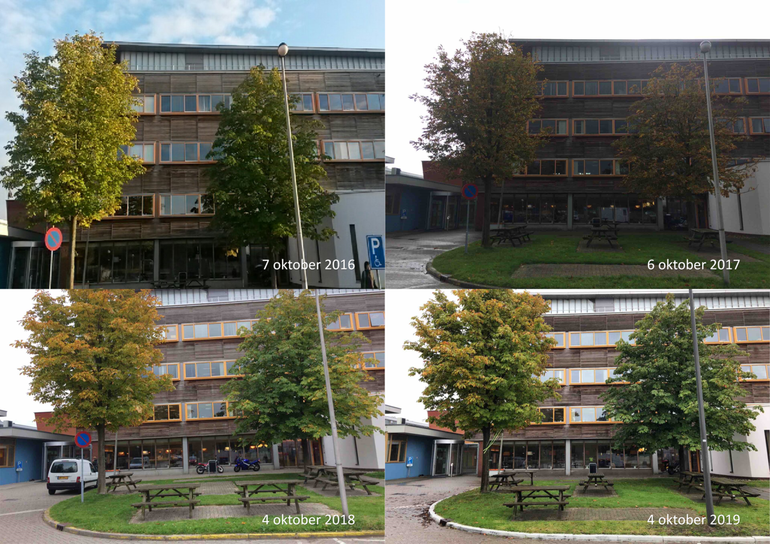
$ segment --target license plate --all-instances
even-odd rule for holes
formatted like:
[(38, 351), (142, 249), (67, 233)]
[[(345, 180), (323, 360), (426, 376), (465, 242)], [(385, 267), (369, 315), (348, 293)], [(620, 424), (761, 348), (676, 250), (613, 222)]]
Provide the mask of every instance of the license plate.
[(58, 476), (57, 479), (60, 480), (67, 480), (68, 478), (68, 476)]

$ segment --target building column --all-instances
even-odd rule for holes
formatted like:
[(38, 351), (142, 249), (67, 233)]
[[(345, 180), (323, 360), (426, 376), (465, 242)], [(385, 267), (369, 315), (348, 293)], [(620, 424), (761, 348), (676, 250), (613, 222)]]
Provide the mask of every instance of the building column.
[(658, 456), (657, 451), (656, 451), (652, 453), (651, 460), (653, 472), (653, 474), (657, 474), (659, 473), (658, 460)]
[(280, 469), (280, 458), (279, 453), (278, 444), (273, 444), (272, 447), (273, 459), (273, 463), (274, 469)]
[(154, 255), (153, 268), (153, 281), (159, 281), (160, 259), (160, 246), (159, 244), (160, 240), (153, 240), (154, 245), (153, 250)]
[(189, 472), (189, 461), (188, 444), (188, 440), (186, 436), (182, 438), (183, 460), (183, 473), (188, 474)]
[(663, 203), (662, 198), (656, 198), (657, 220), (657, 230), (664, 230), (664, 224)]
[(569, 476), (571, 472), (571, 442), (568, 438), (565, 442), (565, 475)]
[(567, 211), (567, 230), (572, 230), (573, 226), (573, 194), (568, 192)]
[(241, 269), (241, 283), (243, 288), (246, 288), (248, 284), (248, 268), (246, 250), (249, 248), (245, 247), (241, 247), (239, 253)]

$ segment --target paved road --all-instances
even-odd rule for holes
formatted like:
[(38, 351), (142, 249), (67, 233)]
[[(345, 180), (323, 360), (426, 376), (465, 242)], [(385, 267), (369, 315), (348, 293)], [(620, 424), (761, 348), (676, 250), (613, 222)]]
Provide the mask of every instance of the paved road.
[[(96, 539), (92, 537), (75, 535), (58, 531), (43, 522), (42, 517), (44, 510), (63, 500), (77, 496), (79, 492), (58, 492), (53, 496), (49, 496), (44, 483), (34, 482), (0, 486), (0, 544), (95, 544), (112, 541)], [(352, 544), (360, 542), (384, 542), (384, 537), (356, 537), (352, 538), (297, 539), (288, 540), (282, 539), (262, 540), (258, 541), (267, 544), (285, 544), (289, 541), (293, 544)], [(231, 544), (245, 541), (239, 540), (217, 540), (223, 544)], [(192, 544), (205, 544), (211, 541), (191, 540), (185, 542)]]
[[(463, 246), (465, 241), (465, 230), (460, 229), (448, 231), (412, 232), (386, 236), (386, 289), (424, 289), (449, 288), (448, 284), (444, 284), (426, 273), (426, 264), (439, 254), (459, 246)], [(471, 243), (481, 238), (481, 233), (471, 230), (469, 239)]]

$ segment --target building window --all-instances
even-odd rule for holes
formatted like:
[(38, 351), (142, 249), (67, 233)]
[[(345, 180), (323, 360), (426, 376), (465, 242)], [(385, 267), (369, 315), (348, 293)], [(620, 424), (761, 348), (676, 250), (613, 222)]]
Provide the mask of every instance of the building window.
[(84, 277), (86, 282), (91, 284), (109, 283), (149, 282), (153, 280), (154, 253), (154, 241), (129, 241), (127, 242), (94, 242), (78, 244), (76, 258), (76, 282), (82, 281)]
[(231, 107), (231, 95), (227, 94), (173, 94), (171, 95), (160, 95), (160, 114), (167, 114), (206, 113), (217, 113), (220, 105), (225, 109)]
[(713, 84), (714, 90), (716, 94), (742, 94), (741, 78), (724, 78), (719, 80)]
[(736, 343), (747, 343), (770, 342), (770, 327), (762, 326), (753, 326), (749, 327), (734, 327), (734, 338)]
[(570, 369), (570, 384), (573, 385), (598, 384), (605, 384), (609, 378), (614, 378), (615, 374), (615, 367), (609, 367), (607, 368), (575, 369)]
[(138, 142), (133, 144), (119, 146), (120, 152), (125, 155), (139, 159), (146, 164), (151, 164), (155, 163), (155, 154), (154, 156), (155, 147), (154, 143), (144, 143)]
[(307, 113), (313, 113), (315, 110), (314, 106), (313, 93), (289, 93), (294, 100), (290, 105), (292, 112)]
[(153, 373), (157, 376), (161, 376), (168, 375), (172, 377), (172, 381), (176, 381), (180, 379), (179, 372), (179, 363), (164, 363), (152, 367)]
[(550, 379), (555, 379), (562, 385), (566, 384), (565, 377), (565, 370), (557, 369), (553, 369), (547, 370), (540, 376), (541, 381), (544, 382)]
[(704, 339), (703, 343), (709, 344), (732, 343), (732, 331), (730, 327), (723, 327), (712, 335)]
[(758, 117), (751, 117), (750, 120), (750, 133), (753, 135), (759, 135), (770, 134), (770, 117), (766, 117), (762, 118)]
[(544, 97), (568, 97), (569, 82), (565, 80), (566, 81), (556, 81), (538, 82), (536, 88), (536, 95)]
[(740, 381), (767, 381), (770, 379), (770, 375), (768, 372), (768, 368), (770, 368), (770, 365), (762, 364), (758, 365), (753, 364), (749, 365), (741, 365), (741, 370), (744, 372), (749, 372), (755, 375), (757, 377)]
[(182, 279), (239, 279), (241, 275), (240, 249), (231, 247), (223, 242), (208, 239), (192, 240), (160, 240), (160, 258), (158, 279), (164, 281), (176, 281)]
[(547, 132), (553, 136), (564, 136), (568, 135), (568, 119), (533, 119), (528, 122), (528, 133), (532, 135)]
[(356, 320), (356, 326), (357, 330), (381, 329), (385, 327), (384, 316), (384, 312), (361, 312), (355, 314)]
[(624, 331), (606, 331), (584, 332), (569, 332), (570, 348), (610, 347), (614, 347), (621, 338), (625, 341), (633, 345), (635, 342), (629, 338), (634, 331), (632, 330)]
[(386, 194), (386, 215), (399, 215), (400, 199), (400, 195), (394, 194)]
[(153, 413), (149, 418), (148, 422), (173, 421), (181, 421), (181, 404), (171, 404), (167, 405), (154, 405)]
[(186, 420), (226, 419), (236, 417), (236, 412), (227, 401), (217, 401), (211, 402), (186, 403)]
[(406, 461), (407, 439), (395, 439), (389, 435), (388, 440), (388, 456), (387, 463), (402, 463)]
[(214, 162), (213, 158), (209, 157), (212, 145), (211, 142), (166, 142), (160, 144), (161, 155), (160, 160), (161, 163), (187, 163)]
[(648, 80), (596, 80), (592, 81), (573, 81), (573, 97), (579, 97), (625, 96), (640, 96), (646, 88)]
[(385, 351), (376, 351), (374, 352), (363, 352), (365, 368), (369, 369), (378, 368), (385, 368)]
[(200, 215), (213, 215), (215, 211), (213, 196), (205, 194), (160, 194), (160, 205), (160, 216), (177, 216)]
[(14, 446), (10, 444), (0, 444), (0, 468), (4, 468), (11, 467), (15, 466), (14, 453)]
[(154, 217), (155, 201), (155, 194), (139, 194), (137, 195), (125, 195), (121, 197), (121, 206), (108, 218), (131, 217)]
[(746, 94), (770, 94), (770, 77), (762, 77), (760, 78), (746, 78)]
[(231, 360), (229, 361), (195, 362), (184, 363), (184, 380), (225, 378), (243, 375), (234, 370), (237, 361)]
[(163, 335), (163, 342), (174, 342), (178, 341), (178, 325), (162, 325), (159, 327)]
[(744, 118), (737, 118), (734, 123), (726, 119), (719, 118), (715, 121), (728, 129), (735, 134), (745, 134), (746, 130)]
[(345, 313), (340, 316), (337, 320), (331, 323), (327, 326), (327, 330), (351, 331), (354, 330), (353, 319), (353, 313)]
[(385, 158), (385, 140), (372, 140), (370, 141), (323, 141), (323, 149), (327, 161), (356, 161), (381, 160)]
[(556, 339), (556, 345), (550, 349), (565, 349), (565, 338), (566, 332), (549, 332), (551, 333), (546, 333), (546, 337)]
[(596, 407), (570, 407), (570, 423), (608, 423), (613, 421), (608, 419), (602, 406)]
[(538, 159), (527, 165), (524, 171), (524, 174), (519, 174), (517, 175), (538, 176), (567, 176), (567, 159)]
[(573, 176), (612, 176), (627, 175), (629, 171), (627, 160), (619, 159), (579, 159), (573, 160)]
[(539, 424), (565, 424), (565, 407), (544, 407), (537, 409), (544, 415)]
[(572, 134), (576, 136), (583, 136), (598, 135), (605, 136), (624, 135), (637, 132), (633, 128), (629, 127), (628, 122), (624, 119), (575, 119), (573, 122), (573, 130)]
[(132, 104), (132, 109), (140, 114), (155, 114), (155, 94), (141, 94), (134, 96), (139, 99), (139, 103)]
[[(243, 320), (241, 321), (211, 322), (207, 323), (190, 323), (180, 325), (182, 332), (182, 341), (209, 339), (230, 338), (237, 338), (241, 329), (251, 330), (257, 320)], [(210, 363), (201, 363), (205, 365)]]
[(343, 112), (366, 111), (385, 111), (385, 95), (382, 93), (318, 93), (319, 112)]

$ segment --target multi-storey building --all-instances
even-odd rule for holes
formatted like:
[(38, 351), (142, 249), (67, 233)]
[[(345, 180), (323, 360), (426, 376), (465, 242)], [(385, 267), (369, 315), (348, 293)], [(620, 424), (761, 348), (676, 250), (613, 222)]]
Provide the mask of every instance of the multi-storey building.
[[(557, 378), (562, 384), (559, 400), (550, 399), (542, 404), (543, 422), (515, 432), (505, 431), (490, 449), (490, 469), (525, 468), (554, 471), (569, 474), (586, 470), (591, 462), (603, 470), (622, 469), (646, 470), (657, 474), (676, 451), (651, 452), (627, 443), (623, 450), (612, 449), (613, 424), (605, 415), (600, 395), (610, 387), (624, 387), (604, 383), (613, 374), (617, 353), (614, 346), (619, 338), (627, 339), (638, 321), (665, 297), (665, 293), (637, 291), (633, 293), (603, 294), (592, 292), (565, 291), (560, 293), (542, 292), (543, 296), (551, 301), (552, 307), (545, 320), (552, 328), (557, 344), (549, 353), (550, 368), (542, 379)], [(715, 291), (695, 294), (695, 305), (708, 308), (702, 321), (707, 324), (722, 323), (722, 328), (708, 343), (736, 343), (743, 352), (740, 358), (744, 370), (753, 372), (758, 378), (741, 383), (746, 396), (740, 399), (750, 405), (761, 405), (765, 410), (753, 421), (756, 429), (749, 437), (739, 437), (754, 444), (757, 452), (710, 452), (711, 470), (717, 474), (767, 478), (770, 474), (770, 319), (770, 291)], [(683, 467), (700, 470), (700, 452), (688, 452), (688, 458), (683, 460)], [(677, 303), (686, 299), (686, 293), (677, 294)], [(481, 441), (480, 432), (473, 440)]]
[[(576, 229), (590, 225), (593, 218), (612, 219), (636, 227), (662, 230), (710, 226), (716, 228), (715, 202), (711, 195), (698, 195), (694, 205), (660, 194), (658, 198), (644, 198), (624, 188), (625, 165), (615, 157), (612, 143), (630, 132), (625, 120), (651, 75), (659, 66), (677, 62), (703, 61), (697, 40), (516, 40), (525, 53), (530, 53), (543, 67), (540, 77), (548, 81), (543, 87), (539, 117), (528, 122), (528, 130), (533, 134), (550, 128), (552, 136), (537, 152), (538, 159), (503, 184), (502, 212), (500, 208), (500, 187), (495, 187), (491, 196), (492, 223), (501, 215), (503, 221), (569, 229)], [(717, 88), (717, 93), (746, 99), (743, 104), (736, 104), (741, 120), (734, 131), (748, 139), (738, 141), (734, 159), (762, 157), (757, 170), (747, 181), (741, 195), (733, 194), (723, 200), (726, 231), (753, 234), (770, 234), (770, 216), (764, 204), (770, 200), (770, 40), (715, 40), (708, 56), (710, 78), (723, 80)], [(476, 209), (476, 227), (481, 229), (483, 218), (483, 191)], [(426, 170), (425, 179), (433, 179)]]
[[(172, 376), (174, 390), (157, 394), (154, 399), (155, 409), (152, 419), (137, 427), (119, 429), (117, 433), (107, 433), (105, 444), (107, 469), (158, 470), (186, 473), (198, 463), (216, 459), (220, 464), (229, 465), (239, 456), (259, 460), (266, 469), (303, 466), (303, 453), (299, 440), (286, 440), (278, 444), (263, 444), (242, 449), (235, 434), (235, 416), (220, 389), (221, 384), (238, 377), (231, 374), (232, 363), (240, 357), (238, 329), (250, 326), (275, 292), (273, 290), (216, 290), (156, 291), (162, 303), (158, 311), (163, 316), (159, 323), (164, 330), (166, 341), (158, 347), (163, 353), (163, 363), (153, 369), (156, 374)], [(384, 293), (360, 290), (332, 290), (326, 292), (325, 310), (344, 312), (334, 328), (345, 331), (359, 331), (371, 341), (361, 349), (367, 361), (366, 371), (374, 379), (361, 383), (374, 396), (384, 392)], [(340, 454), (343, 466), (375, 469), (384, 467), (384, 436), (376, 433), (373, 437), (347, 438), (340, 441)], [(333, 464), (335, 460), (330, 436), (311, 441), (311, 464)], [(384, 416), (364, 423), (384, 427)]]
[[(140, 288), (171, 286), (206, 286), (220, 288), (269, 287), (271, 273), (264, 269), (263, 258), (268, 257), (257, 239), (248, 247), (229, 247), (210, 227), (216, 204), (207, 193), (207, 168), (211, 163), (209, 153), (219, 125), (219, 106), (228, 107), (232, 92), (254, 66), (279, 67), (279, 58), (275, 47), (118, 43), (118, 60), (128, 63), (129, 72), (139, 80), (137, 92), (141, 100), (135, 142), (124, 151), (143, 160), (147, 171), (124, 186), (123, 203), (114, 215), (77, 232), (76, 286)], [(321, 269), (308, 273), (310, 285), (329, 288), (358, 286), (366, 255), (366, 235), (384, 235), (384, 145), (385, 79), (383, 50), (316, 48), (291, 48), (286, 61), (288, 91), (300, 99), (293, 115), (311, 116), (323, 123), (318, 132), (318, 149), (330, 158), (322, 161), (328, 175), (321, 184), (341, 197), (333, 209), (335, 216), (324, 223), (338, 232), (331, 240), (317, 243), (305, 237), (306, 260), (321, 263)], [(25, 269), (10, 273), (9, 287), (42, 287), (13, 280), (47, 275)], [(282, 258), (297, 261), (297, 242), (290, 238)], [(282, 273), (282, 282), (300, 282), (299, 273)], [(19, 253), (16, 267), (35, 267)], [(68, 270), (66, 252), (62, 252), (61, 272)]]

